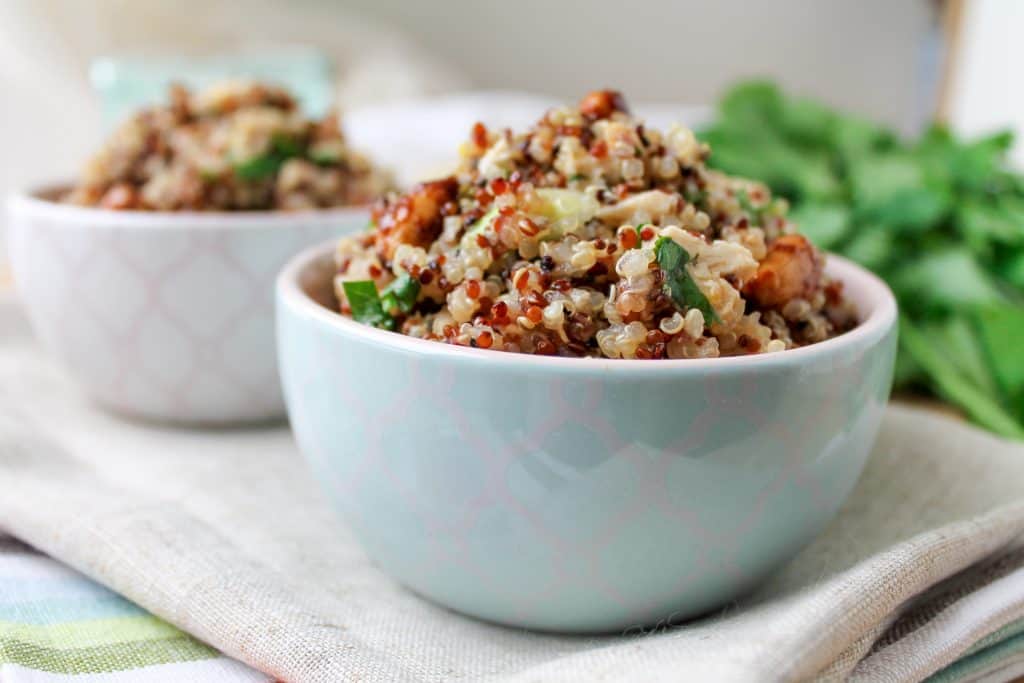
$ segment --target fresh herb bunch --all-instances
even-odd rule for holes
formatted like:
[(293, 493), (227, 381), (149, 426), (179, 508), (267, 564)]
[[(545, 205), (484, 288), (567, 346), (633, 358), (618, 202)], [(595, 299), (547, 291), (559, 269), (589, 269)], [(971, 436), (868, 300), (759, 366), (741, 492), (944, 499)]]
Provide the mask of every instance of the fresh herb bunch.
[(902, 140), (893, 132), (855, 117), (840, 114), (812, 100), (785, 96), (770, 82), (746, 82), (735, 87), (720, 101), (716, 121), (700, 135), (712, 148), (709, 164), (730, 173), (759, 179), (792, 202), (791, 216), (802, 232), (822, 248), (845, 256), (875, 271), (891, 285), (901, 306), (900, 347), (896, 377), (897, 388), (929, 390), (960, 407), (972, 420), (1001, 435), (1024, 440), (1024, 178), (1007, 170), (1004, 159), (1013, 137), (1006, 132), (970, 141), (957, 140), (947, 129), (935, 124), (916, 140)]

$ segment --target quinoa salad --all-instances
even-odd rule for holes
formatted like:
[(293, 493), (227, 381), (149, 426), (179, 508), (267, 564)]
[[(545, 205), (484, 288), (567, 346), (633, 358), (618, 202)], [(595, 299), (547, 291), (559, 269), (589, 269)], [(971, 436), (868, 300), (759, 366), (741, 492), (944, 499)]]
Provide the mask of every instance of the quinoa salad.
[(342, 313), (364, 323), (414, 337), (470, 347), (546, 355), (640, 359), (704, 358), (781, 351), (829, 339), (855, 326), (856, 316), (839, 283), (823, 275), (824, 257), (786, 218), (787, 205), (759, 182), (725, 175), (704, 166), (710, 150), (682, 125), (659, 133), (631, 116), (619, 92), (598, 90), (585, 96), (578, 106), (552, 109), (528, 132), (496, 131), (477, 123), (460, 149), (461, 163), (454, 176), (420, 184), (406, 194), (387, 197), (375, 206), (370, 231), (343, 239), (337, 247), (334, 288)]
[(303, 116), (291, 94), (284, 89), (250, 81), (231, 81), (194, 93), (178, 85), (170, 87), (168, 104), (141, 110), (122, 124), (83, 169), (77, 185), (62, 198), (65, 202), (116, 210), (197, 211), (296, 210), (367, 204), (390, 188), (390, 177), (374, 168), (365, 157), (351, 150), (342, 134), (336, 113), (314, 121)]

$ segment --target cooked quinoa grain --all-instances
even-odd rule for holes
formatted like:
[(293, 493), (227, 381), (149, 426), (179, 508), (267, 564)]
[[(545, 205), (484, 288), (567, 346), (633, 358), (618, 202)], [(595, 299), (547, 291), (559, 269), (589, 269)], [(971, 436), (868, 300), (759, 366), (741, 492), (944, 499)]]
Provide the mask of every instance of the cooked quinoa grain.
[(389, 178), (348, 147), (334, 114), (317, 121), (305, 118), (298, 110), (296, 100), (285, 90), (267, 85), (245, 81), (222, 83), (194, 95), (179, 85), (170, 87), (169, 104), (142, 110), (123, 123), (84, 168), (77, 185), (63, 199), (67, 202), (111, 209), (169, 211), (296, 210), (367, 204), (391, 187)]
[(630, 116), (621, 94), (598, 90), (585, 96), (578, 107), (552, 109), (528, 132), (493, 131), (477, 123), (461, 148), (462, 164), (454, 176), (419, 185), (405, 195), (388, 197), (374, 208), (372, 231), (343, 239), (338, 246), (335, 288), (342, 312), (363, 322), (412, 336), (464, 346), (545, 355), (653, 359), (701, 358), (780, 351), (828, 339), (854, 326), (855, 314), (843, 297), (841, 284), (823, 276), (824, 256), (786, 220), (786, 206), (758, 182), (727, 176), (704, 166), (709, 149), (681, 125), (660, 133)]

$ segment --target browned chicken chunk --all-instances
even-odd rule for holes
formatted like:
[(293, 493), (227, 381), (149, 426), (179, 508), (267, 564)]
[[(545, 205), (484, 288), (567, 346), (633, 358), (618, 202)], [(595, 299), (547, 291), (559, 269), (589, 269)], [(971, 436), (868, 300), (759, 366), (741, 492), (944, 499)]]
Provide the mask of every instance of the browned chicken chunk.
[(770, 245), (767, 255), (760, 264), (754, 277), (746, 283), (744, 294), (757, 302), (760, 306), (769, 307), (779, 306), (793, 299), (809, 297), (819, 286), (823, 270), (823, 261), (820, 254), (803, 235), (792, 234), (780, 237)]
[(456, 201), (458, 190), (458, 183), (453, 176), (444, 179), (420, 184), (396, 202), (374, 210), (373, 218), (378, 230), (375, 237), (375, 248), (383, 260), (388, 261), (393, 257), (398, 245), (403, 244), (425, 247), (435, 240), (442, 231), (443, 223), (443, 208), (447, 203)]
[(584, 116), (594, 119), (608, 118), (613, 112), (618, 111), (628, 113), (628, 108), (621, 93), (611, 90), (602, 90), (589, 92), (580, 102), (579, 109)]

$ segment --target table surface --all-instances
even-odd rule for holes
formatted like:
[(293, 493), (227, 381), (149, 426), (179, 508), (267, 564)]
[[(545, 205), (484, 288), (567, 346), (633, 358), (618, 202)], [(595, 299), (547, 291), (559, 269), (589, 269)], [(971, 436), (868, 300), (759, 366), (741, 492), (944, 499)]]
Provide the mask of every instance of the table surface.
[[(946, 414), (956, 416), (962, 419), (962, 416), (955, 408), (931, 398), (919, 396), (900, 396), (901, 401), (910, 402), (928, 407)], [(10, 292), (13, 288), (13, 279), (9, 265), (0, 261), (0, 294), (4, 294)], [(1013, 679), (1012, 683), (1024, 683), (1024, 677)]]

